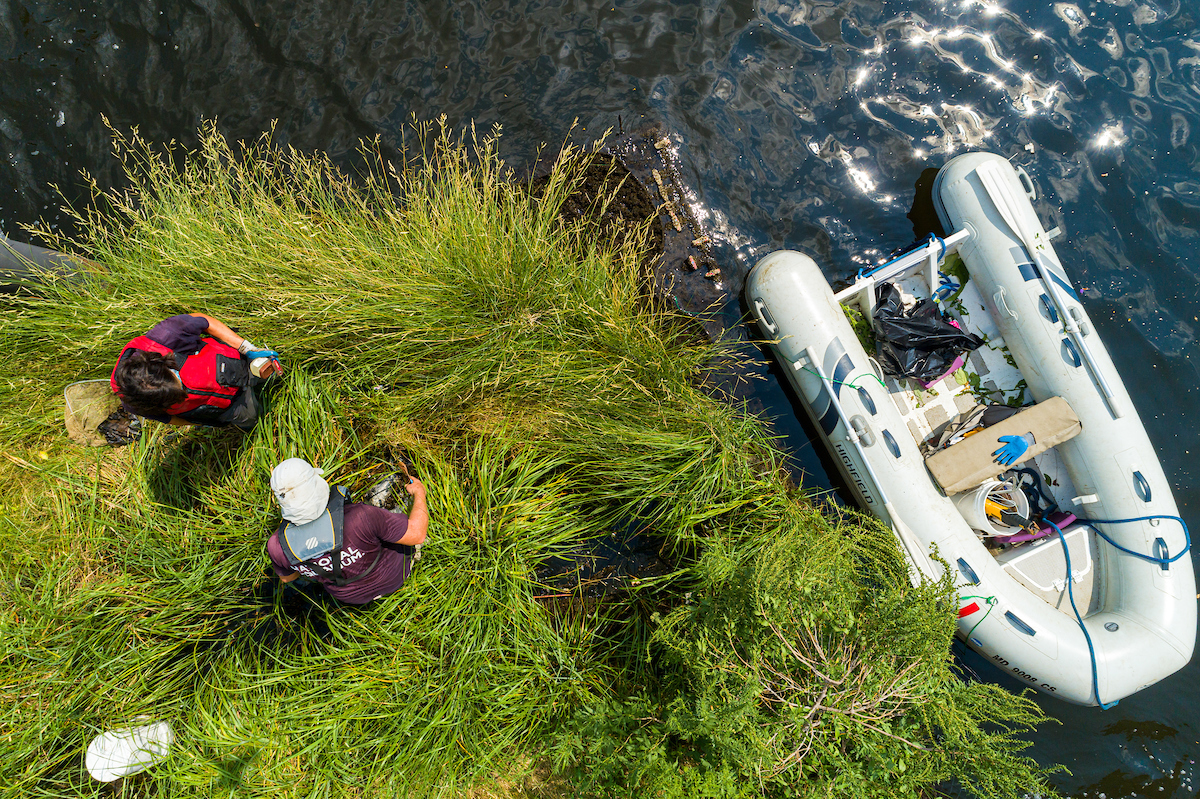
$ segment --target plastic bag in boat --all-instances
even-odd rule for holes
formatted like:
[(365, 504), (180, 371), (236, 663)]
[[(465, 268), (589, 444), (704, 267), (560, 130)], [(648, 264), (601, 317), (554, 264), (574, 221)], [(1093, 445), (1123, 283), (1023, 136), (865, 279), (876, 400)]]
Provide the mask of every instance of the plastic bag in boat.
[(910, 309), (905, 309), (899, 289), (893, 283), (882, 283), (877, 288), (877, 302), (873, 317), (873, 322), (878, 358), (885, 372), (897, 378), (912, 378), (927, 384), (944, 375), (953, 366), (960, 355), (978, 348), (984, 341), (979, 337), (965, 332), (950, 322), (932, 300), (923, 299)]

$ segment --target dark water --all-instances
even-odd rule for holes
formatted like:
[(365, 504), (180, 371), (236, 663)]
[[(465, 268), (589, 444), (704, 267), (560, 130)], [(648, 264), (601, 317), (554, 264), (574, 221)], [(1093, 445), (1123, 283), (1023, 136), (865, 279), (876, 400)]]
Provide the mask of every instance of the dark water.
[[(377, 134), (397, 145), (406, 121), (446, 115), (452, 126), (501, 124), (509, 162), (527, 160), (543, 142), (560, 143), (578, 118), (578, 140), (646, 119), (662, 119), (676, 134), (686, 175), (721, 242), (732, 292), (753, 260), (782, 245), (809, 251), (838, 279), (913, 239), (907, 212), (919, 172), (971, 147), (993, 149), (1026, 166), (1046, 200), (1037, 204), (1047, 226), (1063, 226), (1059, 247), (1159, 449), (1187, 521), (1200, 531), (1200, 492), (1193, 463), (1200, 452), (1195, 332), (1200, 323), (1200, 182), (1192, 127), (1200, 124), (1200, 10), (1175, 0), (1124, 0), (1036, 3), (815, 1), (465, 2), (222, 2), (218, 0), (119, 0), (88, 6), (49, 0), (26, 4), (0, 2), (0, 229), (41, 218), (57, 223), (52, 182), (72, 201), (82, 197), (80, 168), (107, 184), (116, 178), (101, 114), (123, 129), (136, 125), (150, 139), (190, 142), (201, 119), (216, 118), (229, 135), (250, 138), (278, 119), (278, 140), (347, 158), (357, 139)], [(1044, 701), (1062, 725), (1048, 725), (1034, 736), (1038, 758), (1071, 767), (1062, 789), (1077, 796), (1190, 796), (1200, 737), (1200, 671), (1194, 666), (1105, 712)], [(775, 415), (816, 486), (829, 482), (779, 388), (766, 386), (755, 395)]]

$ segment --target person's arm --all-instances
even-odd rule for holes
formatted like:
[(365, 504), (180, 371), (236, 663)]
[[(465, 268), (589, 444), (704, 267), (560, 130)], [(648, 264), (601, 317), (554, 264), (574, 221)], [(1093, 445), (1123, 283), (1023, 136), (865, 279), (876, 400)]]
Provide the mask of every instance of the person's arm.
[(414, 498), (412, 508), (408, 514), (370, 506), (375, 522), (381, 526), (376, 529), (380, 539), (389, 543), (419, 546), (425, 542), (429, 519), (425, 496), (425, 488), (421, 482), (411, 477), (411, 482), (404, 486)]
[(398, 543), (413, 545), (420, 545), (426, 540), (429, 522), (429, 516), (426, 495), (426, 490), (422, 482), (414, 477), (410, 477), (410, 481), (405, 485), (405, 489), (413, 498), (413, 504), (408, 514), (408, 529), (405, 535)]
[(224, 323), (214, 318), (203, 313), (195, 312), (187, 315), (194, 317), (204, 319), (208, 326), (206, 332), (213, 337), (225, 344), (234, 348), (239, 348), (247, 340), (235, 332)]
[[(213, 337), (225, 344), (236, 349), (245, 356), (257, 348), (246, 339), (235, 332), (221, 321), (200, 312), (193, 312), (188, 315), (204, 319), (208, 325), (206, 332)], [(265, 367), (262, 373), (263, 377), (282, 373), (282, 367), (279, 362), (273, 358), (270, 364)]]
[(267, 554), (274, 572), (283, 584), (293, 582), (301, 576), (299, 572), (291, 569), (290, 565), (286, 565), (281, 546), (278, 539), (279, 532), (275, 532), (267, 541)]

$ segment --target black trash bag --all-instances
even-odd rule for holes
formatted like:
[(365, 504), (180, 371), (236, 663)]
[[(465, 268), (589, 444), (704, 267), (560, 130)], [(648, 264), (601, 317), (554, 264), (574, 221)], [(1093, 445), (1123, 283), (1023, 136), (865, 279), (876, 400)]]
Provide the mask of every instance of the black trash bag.
[(873, 321), (878, 359), (885, 372), (897, 378), (912, 378), (924, 383), (932, 381), (946, 373), (960, 355), (978, 348), (983, 343), (982, 339), (955, 326), (943, 315), (936, 303), (929, 299), (921, 299), (909, 312), (904, 310), (899, 290), (893, 283), (882, 283), (877, 288), (877, 303), (873, 315)]

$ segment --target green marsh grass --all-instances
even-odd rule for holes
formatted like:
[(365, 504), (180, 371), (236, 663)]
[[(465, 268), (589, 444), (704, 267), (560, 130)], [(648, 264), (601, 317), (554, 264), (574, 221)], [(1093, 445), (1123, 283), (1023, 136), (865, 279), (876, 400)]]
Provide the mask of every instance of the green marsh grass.
[[(613, 245), (592, 222), (563, 223), (557, 211), (578, 181), (585, 153), (567, 153), (536, 198), (500, 162), (495, 139), (422, 131), (431, 146), (394, 166), (366, 148), (373, 169), (349, 181), (322, 159), (260, 142), (233, 147), (208, 126), (197, 151), (172, 160), (137, 138), (115, 137), (131, 186), (75, 210), (80, 236), (48, 243), (90, 259), (75, 281), (49, 279), (5, 304), (0, 327), (11, 354), (0, 365), (0, 473), (6, 478), (0, 519), (3, 658), (0, 662), (0, 792), (14, 796), (100, 795), (80, 763), (90, 737), (143, 716), (170, 719), (179, 737), (170, 759), (116, 789), (126, 796), (422, 796), (483, 792), (622, 795), (875, 796), (898, 784), (913, 792), (956, 777), (998, 797), (1036, 789), (1044, 777), (1012, 736), (1042, 719), (1031, 701), (957, 679), (948, 654), (953, 621), (944, 586), (908, 587), (891, 535), (869, 521), (826, 518), (782, 476), (781, 459), (763, 423), (698, 389), (704, 370), (728, 354), (699, 337), (686, 319), (646, 297), (645, 257), (636, 238)], [(81, 450), (61, 432), (61, 387), (73, 380), (107, 376), (120, 345), (168, 315), (196, 310), (208, 312), (283, 355), (289, 373), (267, 395), (268, 411), (252, 434), (148, 425), (141, 442), (121, 450)], [(363, 608), (346, 608), (278, 584), (268, 572), (264, 542), (278, 520), (267, 484), (270, 468), (285, 457), (303, 456), (358, 493), (389, 473), (404, 453), (428, 486), (432, 525), (424, 556), (403, 590)], [(660, 543), (674, 570), (603, 600), (539, 582), (537, 567), (550, 557), (570, 558), (596, 539), (637, 529)], [(819, 699), (830, 668), (860, 675), (838, 701)], [(522, 781), (535, 768), (549, 783)]]

